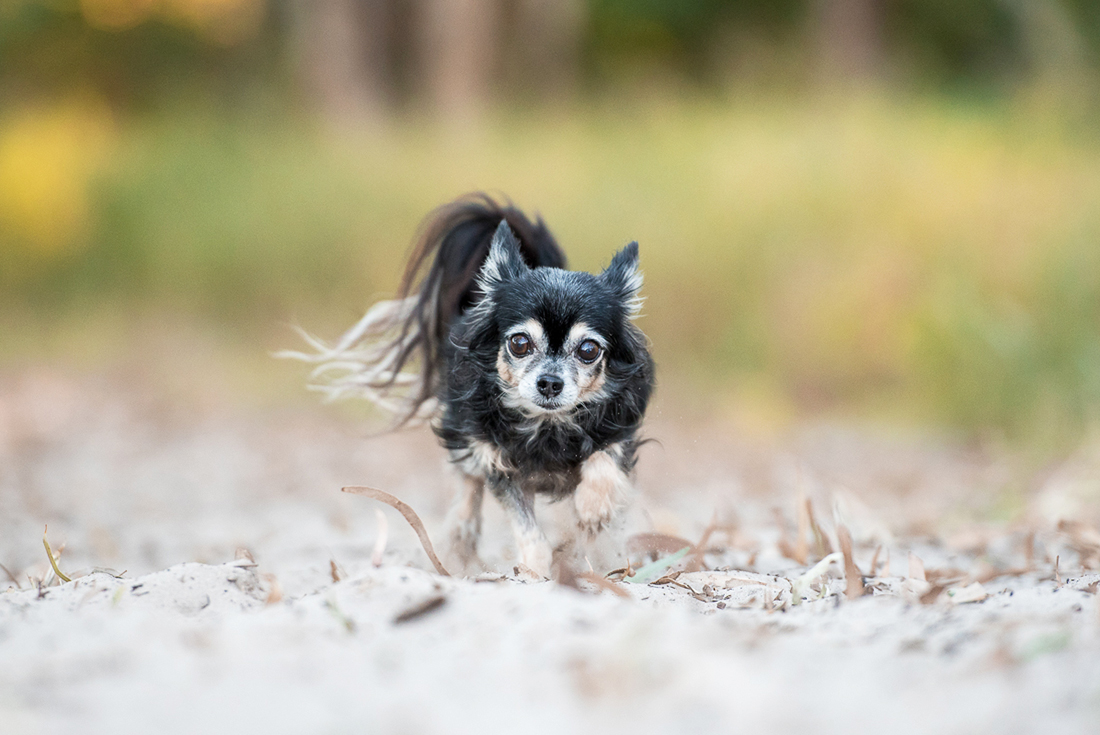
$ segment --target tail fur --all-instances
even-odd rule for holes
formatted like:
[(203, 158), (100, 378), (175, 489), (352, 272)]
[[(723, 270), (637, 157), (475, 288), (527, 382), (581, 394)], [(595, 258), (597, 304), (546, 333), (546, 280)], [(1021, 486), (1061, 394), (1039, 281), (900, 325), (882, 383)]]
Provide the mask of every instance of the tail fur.
[(533, 222), (511, 204), (500, 204), (486, 194), (470, 194), (435, 210), (423, 221), (396, 299), (377, 303), (332, 346), (298, 330), (313, 352), (284, 351), (277, 355), (316, 364), (310, 376), (310, 388), (323, 392), (331, 400), (353, 397), (366, 398), (395, 416), (397, 426), (429, 419), (435, 412), (441, 369), (441, 346), (455, 320), (483, 296), (475, 280), (488, 254), (492, 235), (502, 220), (506, 221), (518, 238), (523, 257), (530, 267), (566, 267), (565, 255), (540, 217)]

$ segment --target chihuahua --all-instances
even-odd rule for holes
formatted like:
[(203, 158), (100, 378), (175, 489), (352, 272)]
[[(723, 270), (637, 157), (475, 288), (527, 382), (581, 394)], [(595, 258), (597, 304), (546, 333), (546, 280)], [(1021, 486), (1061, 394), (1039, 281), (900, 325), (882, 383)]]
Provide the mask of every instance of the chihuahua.
[(363, 396), (396, 414), (398, 425), (428, 419), (463, 480), (451, 515), (451, 550), (466, 568), (476, 565), (483, 496), (486, 489), (500, 502), (511, 522), (522, 563), (540, 575), (549, 576), (553, 550), (535, 518), (535, 498), (571, 499), (579, 529), (592, 539), (619, 513), (629, 496), (640, 427), (654, 383), (654, 365), (644, 336), (634, 322), (641, 306), (637, 243), (632, 242), (614, 255), (608, 267), (598, 275), (567, 270), (564, 253), (541, 219), (530, 220), (520, 210), (482, 195), (470, 195), (436, 210), (426, 219), (408, 265), (399, 298), (377, 304), (332, 347), (303, 335), (318, 352), (293, 355), (319, 364), (312, 376), (331, 397)]

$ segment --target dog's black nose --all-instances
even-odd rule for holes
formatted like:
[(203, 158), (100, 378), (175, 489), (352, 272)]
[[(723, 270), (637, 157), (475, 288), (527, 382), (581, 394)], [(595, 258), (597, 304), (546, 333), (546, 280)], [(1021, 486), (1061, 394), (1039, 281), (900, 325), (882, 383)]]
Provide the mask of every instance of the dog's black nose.
[(537, 379), (537, 388), (540, 394), (547, 398), (554, 398), (561, 394), (564, 388), (564, 382), (560, 376), (544, 374)]

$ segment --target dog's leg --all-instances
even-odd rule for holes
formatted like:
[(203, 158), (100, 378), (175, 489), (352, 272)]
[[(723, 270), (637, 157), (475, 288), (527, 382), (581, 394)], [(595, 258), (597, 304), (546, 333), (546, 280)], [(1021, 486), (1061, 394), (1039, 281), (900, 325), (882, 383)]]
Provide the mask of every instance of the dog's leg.
[(447, 526), (450, 530), (451, 553), (464, 571), (481, 570), (483, 566), (477, 554), (477, 548), (481, 532), (482, 506), (485, 483), (483, 478), (462, 474), (459, 478), (459, 490), (449, 515)]
[(515, 486), (510, 486), (496, 494), (509, 517), (522, 563), (540, 576), (549, 578), (551, 569), (552, 550), (548, 540), (537, 523), (534, 511), (534, 496)]
[(616, 445), (605, 450), (594, 453), (581, 465), (581, 479), (574, 493), (574, 505), (579, 526), (591, 538), (598, 534), (610, 521), (628, 499), (631, 486), (630, 480), (617, 458), (621, 456), (621, 451)]

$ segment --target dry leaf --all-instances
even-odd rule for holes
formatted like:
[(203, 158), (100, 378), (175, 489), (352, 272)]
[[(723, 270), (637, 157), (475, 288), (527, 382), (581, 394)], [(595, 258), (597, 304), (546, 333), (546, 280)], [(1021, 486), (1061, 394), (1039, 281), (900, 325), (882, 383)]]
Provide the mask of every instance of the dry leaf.
[(948, 590), (947, 593), (948, 599), (955, 604), (960, 604), (984, 601), (989, 595), (980, 582), (975, 582), (965, 587)]
[(881, 552), (883, 548), (880, 544), (876, 549), (873, 555), (871, 563), (870, 570), (868, 576), (872, 578), (876, 576), (877, 570), (878, 559)]
[(909, 553), (909, 567), (908, 578), (920, 581), (927, 581), (924, 565), (920, 558), (911, 551)]
[(350, 486), (342, 488), (343, 492), (363, 495), (387, 504), (399, 511), (416, 533), (427, 555), (438, 573), (444, 576), (450, 576), (449, 572), (444, 567), (435, 553), (429, 537), (423, 523), (415, 512), (410, 506), (394, 496), (384, 491), (366, 486)]
[(838, 524), (837, 529), (838, 540), (843, 556), (846, 581), (846, 596), (851, 600), (862, 596), (865, 592), (861, 574), (854, 561), (851, 538), (850, 534), (846, 526)]
[(626, 542), (627, 553), (632, 555), (645, 554), (653, 555), (657, 557), (665, 556), (677, 552), (685, 547), (698, 548), (694, 544), (684, 539), (667, 534), (652, 532), (634, 534)]
[(609, 591), (620, 597), (627, 599), (633, 599), (629, 592), (613, 582), (597, 574), (590, 572), (584, 572), (577, 575), (577, 578), (584, 580), (594, 585), (601, 590)]
[(239, 561), (243, 560), (251, 563), (254, 565), (256, 564), (255, 559), (251, 551), (244, 547), (238, 547), (235, 552), (235, 560)]
[(434, 595), (408, 608), (400, 613), (394, 618), (393, 623), (398, 624), (409, 622), (441, 608), (446, 603), (446, 597), (443, 595)]
[(264, 604), (274, 604), (280, 602), (283, 598), (283, 593), (279, 582), (274, 574), (268, 573), (263, 575), (263, 579), (268, 583), (268, 593)]

